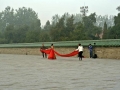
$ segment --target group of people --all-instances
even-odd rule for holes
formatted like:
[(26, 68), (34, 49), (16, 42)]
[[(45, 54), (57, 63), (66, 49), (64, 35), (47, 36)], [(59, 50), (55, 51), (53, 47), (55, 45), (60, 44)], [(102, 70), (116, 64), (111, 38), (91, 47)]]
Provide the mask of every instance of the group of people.
[[(49, 49), (44, 46), (44, 44), (42, 44), (42, 47), (40, 49), (42, 53), (43, 58), (47, 58), (47, 52), (49, 52), (48, 59), (56, 59), (56, 57), (54, 51), (54, 47), (52, 43), (51, 46)], [(74, 50), (77, 51), (78, 51), (78, 56), (79, 60), (83, 60), (81, 59), (85, 56), (81, 55), (83, 54), (83, 46), (80, 44), (78, 44), (78, 48)], [(94, 57), (93, 56), (93, 47), (90, 43), (88, 47), (90, 54), (90, 58)], [(48, 51), (43, 51), (45, 50), (50, 50)]]
[[(56, 57), (54, 53), (54, 47), (52, 43), (51, 46), (49, 49), (44, 46), (44, 44), (42, 44), (42, 47), (40, 49), (42, 53), (43, 58), (47, 58), (47, 52), (49, 52), (48, 60), (49, 59), (54, 59), (52, 60), (56, 59)], [(46, 52), (43, 50), (48, 50)]]
[[(81, 59), (85, 56), (81, 55), (83, 54), (83, 46), (80, 44), (78, 44), (78, 48), (76, 50), (80, 51), (79, 52), (78, 54), (79, 60), (83, 60)], [(93, 46), (90, 44), (89, 43), (88, 50), (89, 48), (90, 58), (93, 58)]]

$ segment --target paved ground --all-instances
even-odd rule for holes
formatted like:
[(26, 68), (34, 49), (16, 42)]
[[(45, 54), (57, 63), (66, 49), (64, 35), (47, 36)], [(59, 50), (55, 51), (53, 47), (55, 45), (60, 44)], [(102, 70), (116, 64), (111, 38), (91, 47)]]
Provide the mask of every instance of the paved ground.
[(83, 61), (79, 61), (78, 58), (74, 57), (65, 58), (63, 57), (57, 57), (57, 60), (52, 60), (44, 59), (40, 56), (26, 55), (18, 55), (4, 54), (0, 54), (0, 90), (120, 90), (120, 60), (104, 59), (92, 59), (84, 58)]

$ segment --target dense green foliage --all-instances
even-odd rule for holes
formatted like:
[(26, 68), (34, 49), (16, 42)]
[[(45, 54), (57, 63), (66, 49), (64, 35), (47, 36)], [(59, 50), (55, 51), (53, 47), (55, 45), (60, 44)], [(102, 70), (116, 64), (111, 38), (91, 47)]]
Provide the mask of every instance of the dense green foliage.
[[(6, 7), (4, 11), (0, 12), (0, 43), (21, 43), (40, 42), (46, 42), (63, 41), (67, 41), (86, 40), (97, 40), (101, 39), (99, 35), (103, 32), (103, 39), (107, 39), (112, 38), (110, 39), (116, 38), (120, 38), (120, 12), (117, 17), (116, 15), (113, 19), (113, 16), (107, 17), (109, 16), (98, 16), (94, 13), (92, 13), (88, 16), (83, 17), (83, 16), (79, 14), (73, 15), (66, 13), (64, 15), (60, 16), (56, 14), (56, 15), (52, 17), (52, 19), (51, 24), (49, 20), (48, 20), (44, 26), (44, 27), (41, 28), (41, 23), (36, 12), (30, 8), (23, 7), (15, 10), (12, 8), (8, 6), (9, 7)], [(119, 6), (117, 9), (119, 10)]]
[(105, 21), (103, 31), (103, 39), (107, 39), (108, 38), (108, 34), (107, 25)]
[(114, 23), (115, 25), (113, 27), (109, 28), (108, 37), (108, 38), (115, 39), (120, 39), (120, 14), (119, 12), (117, 17), (116, 15), (114, 18)]

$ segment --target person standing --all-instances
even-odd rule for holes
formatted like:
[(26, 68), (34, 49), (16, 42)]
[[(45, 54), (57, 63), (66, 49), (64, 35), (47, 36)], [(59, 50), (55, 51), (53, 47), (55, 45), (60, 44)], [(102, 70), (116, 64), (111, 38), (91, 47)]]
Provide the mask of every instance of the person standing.
[(48, 59), (55, 60), (56, 58), (54, 50), (54, 48), (53, 44), (51, 44), (50, 53), (48, 57)]
[(90, 58), (94, 57), (93, 56), (93, 46), (90, 44), (89, 43), (88, 50), (89, 48)]
[[(47, 49), (44, 45), (43, 43), (42, 46), (40, 49), (43, 50)], [(42, 53), (43, 59), (44, 57), (47, 58), (47, 54), (43, 52)]]
[(78, 44), (78, 49), (77, 47), (76, 52), (78, 50), (79, 53), (78, 54), (79, 60), (82, 60), (83, 55), (82, 57), (83, 51), (83, 46), (80, 44)]

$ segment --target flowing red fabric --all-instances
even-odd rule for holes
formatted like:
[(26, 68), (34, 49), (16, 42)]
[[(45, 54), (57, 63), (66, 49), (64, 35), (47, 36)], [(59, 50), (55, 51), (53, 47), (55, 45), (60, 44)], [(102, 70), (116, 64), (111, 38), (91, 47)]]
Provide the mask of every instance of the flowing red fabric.
[(59, 55), (57, 56), (66, 57), (70, 57), (74, 56), (78, 54), (78, 51), (74, 51), (68, 54), (64, 54), (63, 56), (63, 54), (59, 54), (59, 53), (55, 51), (55, 54)]
[(46, 53), (46, 54), (50, 54), (51, 49), (42, 50), (42, 49), (39, 51)]
[(78, 51), (74, 51), (68, 54), (60, 54), (52, 49), (47, 49), (49, 50), (41, 50), (41, 52), (43, 52), (47, 54), (49, 54), (48, 59), (56, 59), (56, 58), (55, 54), (62, 57), (70, 57), (74, 56), (78, 54)]
[(40, 51), (45, 53), (48, 54), (49, 54), (48, 57), (48, 59), (55, 60), (56, 58), (55, 53), (53, 49), (49, 49), (45, 50), (40, 50)]

